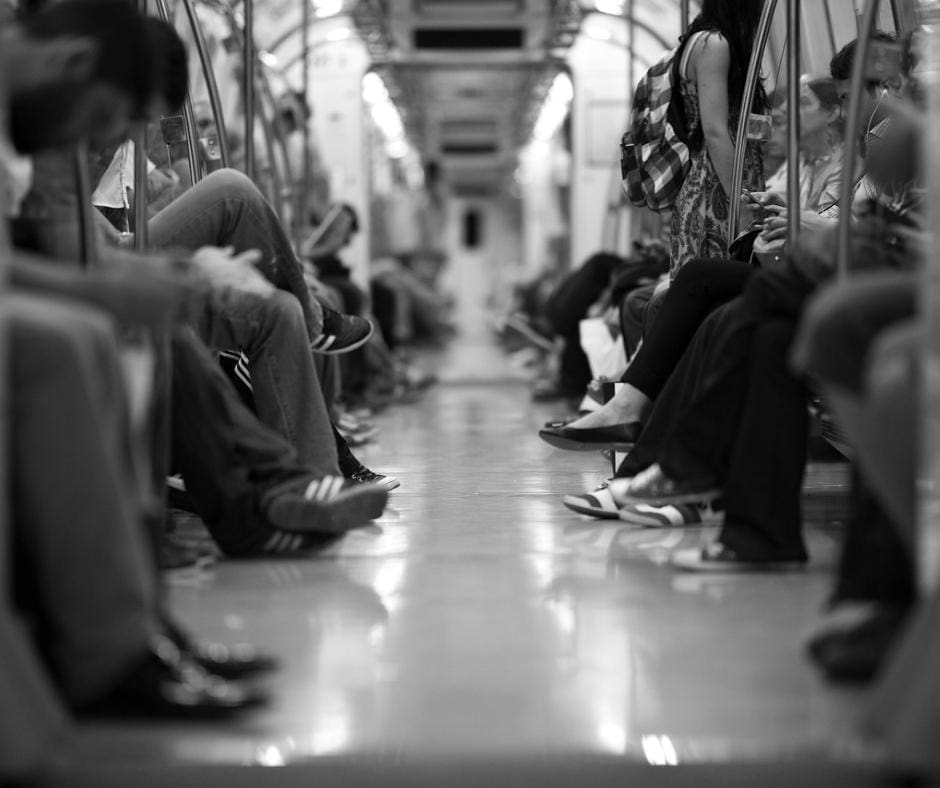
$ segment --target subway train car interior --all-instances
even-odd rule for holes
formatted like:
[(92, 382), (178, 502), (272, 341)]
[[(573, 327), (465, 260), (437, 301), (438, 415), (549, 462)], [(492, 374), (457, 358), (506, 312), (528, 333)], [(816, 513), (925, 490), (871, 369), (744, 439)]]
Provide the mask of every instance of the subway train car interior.
[(940, 785), (940, 238), (940, 2), (936, 0), (0, 0), (0, 486), (0, 784), (30, 788), (265, 786), (653, 786)]

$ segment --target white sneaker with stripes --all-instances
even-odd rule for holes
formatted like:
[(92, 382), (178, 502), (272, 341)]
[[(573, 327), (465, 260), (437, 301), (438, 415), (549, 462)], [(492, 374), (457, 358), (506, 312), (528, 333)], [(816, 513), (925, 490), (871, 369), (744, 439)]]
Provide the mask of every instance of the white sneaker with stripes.
[(629, 504), (619, 509), (619, 519), (635, 525), (657, 528), (673, 528), (703, 526), (722, 525), (724, 520), (724, 512), (715, 510), (712, 501), (657, 506), (642, 504)]
[(569, 509), (578, 513), (602, 519), (618, 519), (618, 507), (611, 494), (607, 482), (606, 481), (590, 492), (578, 495), (568, 495), (563, 498), (563, 505)]

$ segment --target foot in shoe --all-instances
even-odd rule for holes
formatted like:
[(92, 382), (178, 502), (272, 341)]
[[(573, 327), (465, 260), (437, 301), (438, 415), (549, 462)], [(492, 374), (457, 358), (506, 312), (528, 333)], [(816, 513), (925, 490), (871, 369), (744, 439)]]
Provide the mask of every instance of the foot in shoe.
[(646, 504), (629, 504), (619, 509), (618, 515), (621, 520), (636, 525), (653, 528), (670, 528), (695, 527), (721, 525), (724, 519), (724, 512), (716, 510), (711, 501), (699, 501), (681, 504), (669, 504), (662, 506), (654, 506)]
[(371, 470), (364, 466), (347, 475), (347, 478), (361, 484), (373, 484), (381, 487), (388, 491), (392, 491), (400, 486), (400, 481), (395, 477), (388, 475), (379, 474)]
[(377, 485), (360, 484), (337, 476), (326, 476), (321, 479), (312, 481), (301, 491), (285, 491), (274, 497), (267, 509), (267, 517), (271, 525), (283, 531), (295, 534), (315, 533), (326, 534), (339, 534), (364, 525), (382, 515), (388, 496), (388, 490)]
[(125, 674), (105, 696), (82, 706), (78, 711), (92, 715), (110, 714), (201, 719), (228, 716), (266, 701), (268, 696), (257, 688), (228, 680), (206, 670), (165, 636), (157, 636)]
[(659, 506), (670, 504), (711, 501), (721, 496), (721, 490), (717, 484), (693, 482), (671, 479), (656, 462), (655, 463), (632, 478), (612, 480), (610, 487), (613, 497), (620, 507), (630, 504), (645, 504)]
[(323, 311), (323, 329), (321, 335), (311, 342), (311, 350), (316, 353), (331, 355), (349, 352), (358, 348), (367, 342), (372, 335), (374, 330), (372, 323), (366, 319), (352, 315), (343, 314), (324, 306)]

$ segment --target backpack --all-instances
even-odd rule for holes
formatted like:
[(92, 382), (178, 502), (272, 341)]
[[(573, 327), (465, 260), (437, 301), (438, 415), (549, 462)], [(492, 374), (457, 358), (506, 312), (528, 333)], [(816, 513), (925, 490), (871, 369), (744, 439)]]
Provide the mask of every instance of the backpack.
[(684, 106), (678, 86), (679, 55), (684, 49), (684, 42), (668, 52), (648, 70), (636, 87), (628, 129), (623, 135), (621, 141), (621, 173), (624, 191), (632, 204), (658, 212), (672, 208), (690, 166), (689, 134), (686, 126)]

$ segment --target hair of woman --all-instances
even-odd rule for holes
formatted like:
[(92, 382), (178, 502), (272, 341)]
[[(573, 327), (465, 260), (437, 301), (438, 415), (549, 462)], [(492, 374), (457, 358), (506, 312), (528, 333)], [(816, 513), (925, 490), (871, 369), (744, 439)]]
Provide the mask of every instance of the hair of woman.
[[(730, 56), (728, 79), (728, 94), (730, 107), (734, 110), (739, 106), (742, 98), (755, 37), (761, 16), (763, 0), (703, 0), (701, 11), (691, 24), (685, 40), (694, 33), (702, 31), (711, 31), (720, 33), (728, 43)], [(753, 111), (763, 112), (766, 106), (766, 98), (762, 84), (758, 83), (753, 104)]]

